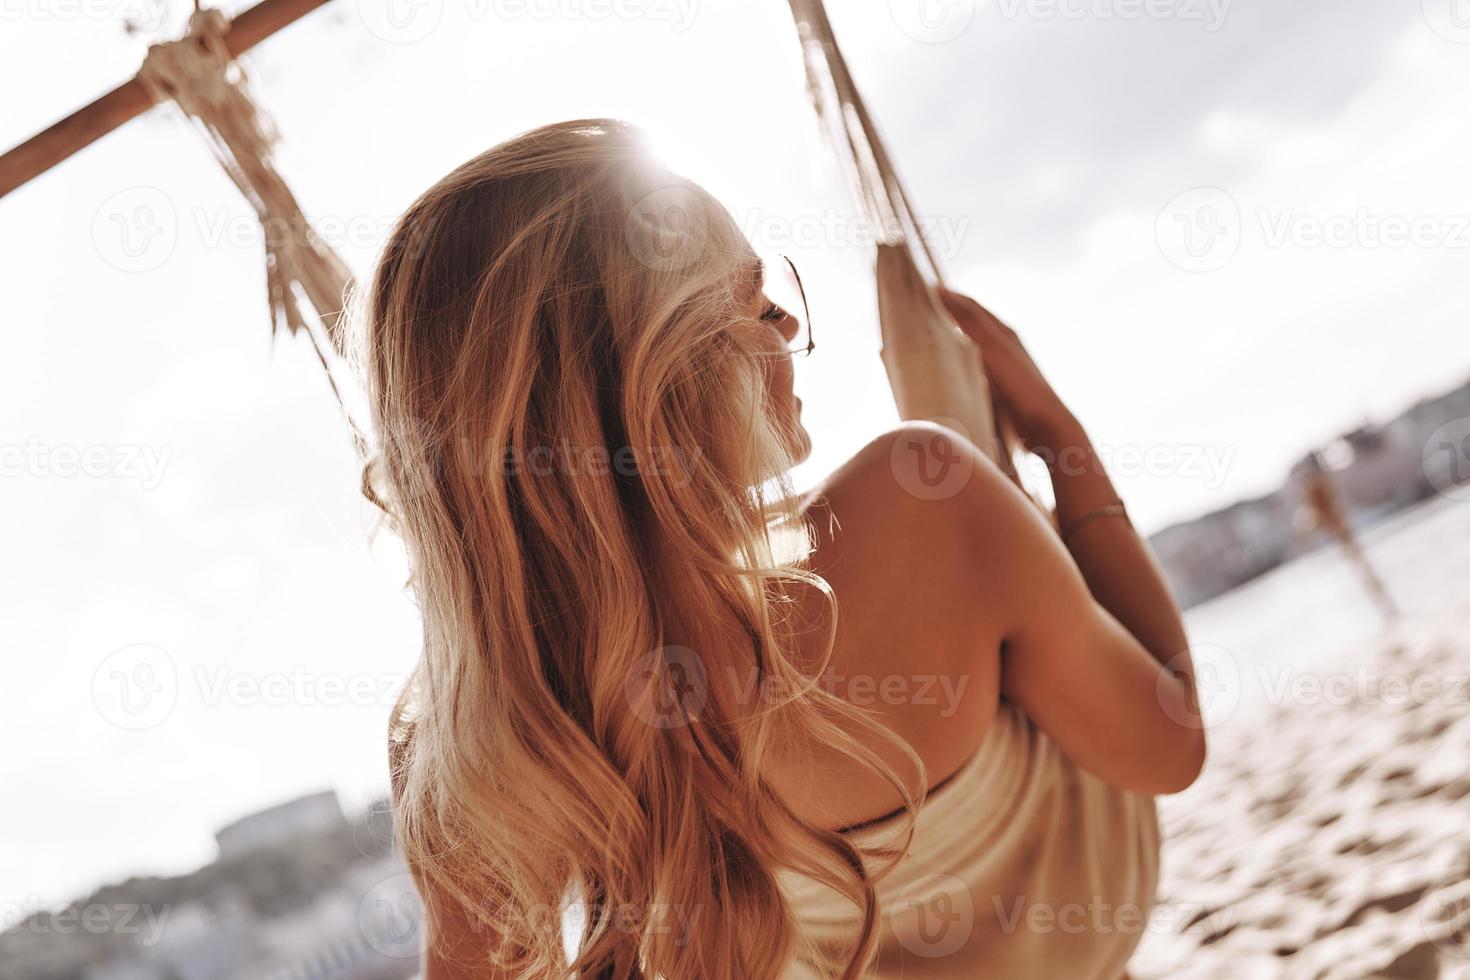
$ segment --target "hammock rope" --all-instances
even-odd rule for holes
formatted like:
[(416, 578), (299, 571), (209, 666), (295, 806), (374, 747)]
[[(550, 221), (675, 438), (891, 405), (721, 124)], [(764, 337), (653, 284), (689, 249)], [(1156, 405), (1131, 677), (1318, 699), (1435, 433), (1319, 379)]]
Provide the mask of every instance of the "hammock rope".
[(347, 364), (344, 310), (353, 279), (345, 262), (316, 232), (274, 164), (273, 148), (280, 136), (274, 124), (252, 98), (244, 66), (231, 55), (225, 41), (231, 22), (220, 10), (195, 8), (183, 38), (151, 46), (137, 77), (157, 103), (174, 102), (202, 136), (217, 161), (255, 212), (263, 230), (268, 300), (274, 332), (306, 333), (321, 363), (361, 459), (370, 459), (371, 449), (359, 387)]
[(992, 399), (977, 345), (964, 336), (943, 307), (933, 287), (919, 270), (915, 253), (923, 255), (935, 285), (943, 285), (942, 270), (918, 220), (902, 181), (853, 79), (830, 24), (822, 0), (788, 0), (802, 44), (809, 96), (863, 217), (877, 233), (877, 273), (883, 360), (901, 419), (938, 421), (959, 428), (1019, 483), (1015, 464), (1018, 442)]
[(886, 245), (918, 244), (937, 283), (943, 284), (942, 270), (916, 220), (909, 197), (853, 79), (837, 41), (821, 0), (790, 0), (802, 41), (809, 94), (832, 142), (848, 147), (842, 160), (866, 220), (880, 231), (879, 242)]

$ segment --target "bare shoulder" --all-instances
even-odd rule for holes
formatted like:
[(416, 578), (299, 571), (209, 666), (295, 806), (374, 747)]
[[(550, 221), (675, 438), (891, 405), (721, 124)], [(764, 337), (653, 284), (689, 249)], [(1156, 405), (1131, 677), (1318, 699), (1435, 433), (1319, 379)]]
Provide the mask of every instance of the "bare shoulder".
[(976, 588), (1000, 584), (1014, 563), (1023, 561), (1036, 536), (1046, 529), (1035, 507), (972, 442), (944, 426), (926, 422), (906, 422), (872, 439), (809, 496), (807, 514), (817, 531), (819, 572), (868, 585), (886, 584), (885, 594), (911, 601), (920, 599), (916, 592), (984, 614), (1001, 611)]
[[(1004, 558), (985, 546), (987, 518), (975, 511), (995, 510), (991, 496), (1006, 502), (1007, 479), (966, 439), (939, 425), (906, 422), (870, 441), (808, 497), (806, 512), (817, 540), (811, 568), (830, 585), (836, 599), (837, 627), (833, 661), (836, 691), (850, 701), (868, 706), (912, 745), (927, 765), (931, 783), (952, 773), (973, 753), (994, 718), (1000, 690), (1000, 647), (1003, 621), (985, 584)], [(812, 787), (854, 820), (891, 811), (900, 801), (875, 784), (825, 784)], [(824, 822), (842, 824), (841, 815), (832, 814)]]

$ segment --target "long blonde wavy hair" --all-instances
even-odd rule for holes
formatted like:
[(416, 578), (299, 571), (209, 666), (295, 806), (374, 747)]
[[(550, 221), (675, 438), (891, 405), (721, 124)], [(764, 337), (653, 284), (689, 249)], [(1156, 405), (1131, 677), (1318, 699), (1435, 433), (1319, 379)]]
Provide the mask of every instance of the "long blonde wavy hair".
[[(730, 215), (698, 186), (655, 165), (633, 127), (596, 118), (545, 126), (500, 144), (456, 169), (412, 203), (391, 234), (365, 302), (363, 355), (380, 453), (371, 467), (383, 506), (406, 546), (423, 623), (423, 653), (390, 721), (395, 808), (400, 845), (426, 889), (461, 910), (482, 943), (453, 950), (454, 961), (530, 977), (744, 980), (778, 977), (803, 942), (778, 881), (786, 870), (813, 876), (850, 897), (864, 915), (839, 975), (857, 977), (877, 945), (876, 869), (846, 837), (803, 821), (766, 780), (776, 754), (823, 744), (883, 773), (912, 803), (923, 769), (903, 741), (818, 682), (831, 655), (836, 606), (825, 583), (780, 548), (783, 531), (806, 530), (783, 474), (791, 466), (792, 423), (770, 409), (762, 358), (740, 343), (740, 287), (754, 253)], [(798, 654), (797, 593), (825, 594), (818, 657)], [(886, 738), (914, 759), (916, 777), (901, 780), (872, 748)], [(563, 913), (575, 902), (585, 915), (570, 963), (562, 944)]]

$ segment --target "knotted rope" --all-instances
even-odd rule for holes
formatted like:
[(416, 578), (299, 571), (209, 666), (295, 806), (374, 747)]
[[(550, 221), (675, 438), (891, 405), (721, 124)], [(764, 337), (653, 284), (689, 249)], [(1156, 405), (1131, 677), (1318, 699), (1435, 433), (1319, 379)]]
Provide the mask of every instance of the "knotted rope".
[[(344, 262), (313, 228), (273, 163), (273, 147), (279, 137), (273, 122), (252, 100), (244, 67), (231, 56), (225, 41), (230, 21), (220, 10), (195, 9), (184, 38), (151, 46), (137, 77), (157, 102), (173, 101), (197, 127), (218, 162), (256, 212), (264, 232), (267, 290), (274, 330), (306, 331), (322, 364), (360, 456), (370, 457), (369, 441), (357, 419), (365, 414), (349, 407), (347, 397), (359, 404), (361, 392), (347, 365), (343, 311), (353, 277)], [(302, 296), (310, 306), (310, 313), (302, 306)]]

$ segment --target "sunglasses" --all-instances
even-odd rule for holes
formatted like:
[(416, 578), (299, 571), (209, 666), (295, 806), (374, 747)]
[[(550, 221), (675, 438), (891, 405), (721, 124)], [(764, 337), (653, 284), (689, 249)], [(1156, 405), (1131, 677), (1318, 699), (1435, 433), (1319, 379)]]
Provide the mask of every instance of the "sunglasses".
[(808, 356), (816, 347), (812, 338), (809, 309), (803, 283), (796, 266), (789, 256), (781, 254), (763, 260), (764, 280), (762, 288), (768, 304), (760, 319), (770, 322), (785, 334), (792, 329), (790, 323), (795, 323), (795, 329), (787, 345), (787, 350), (794, 356)]

